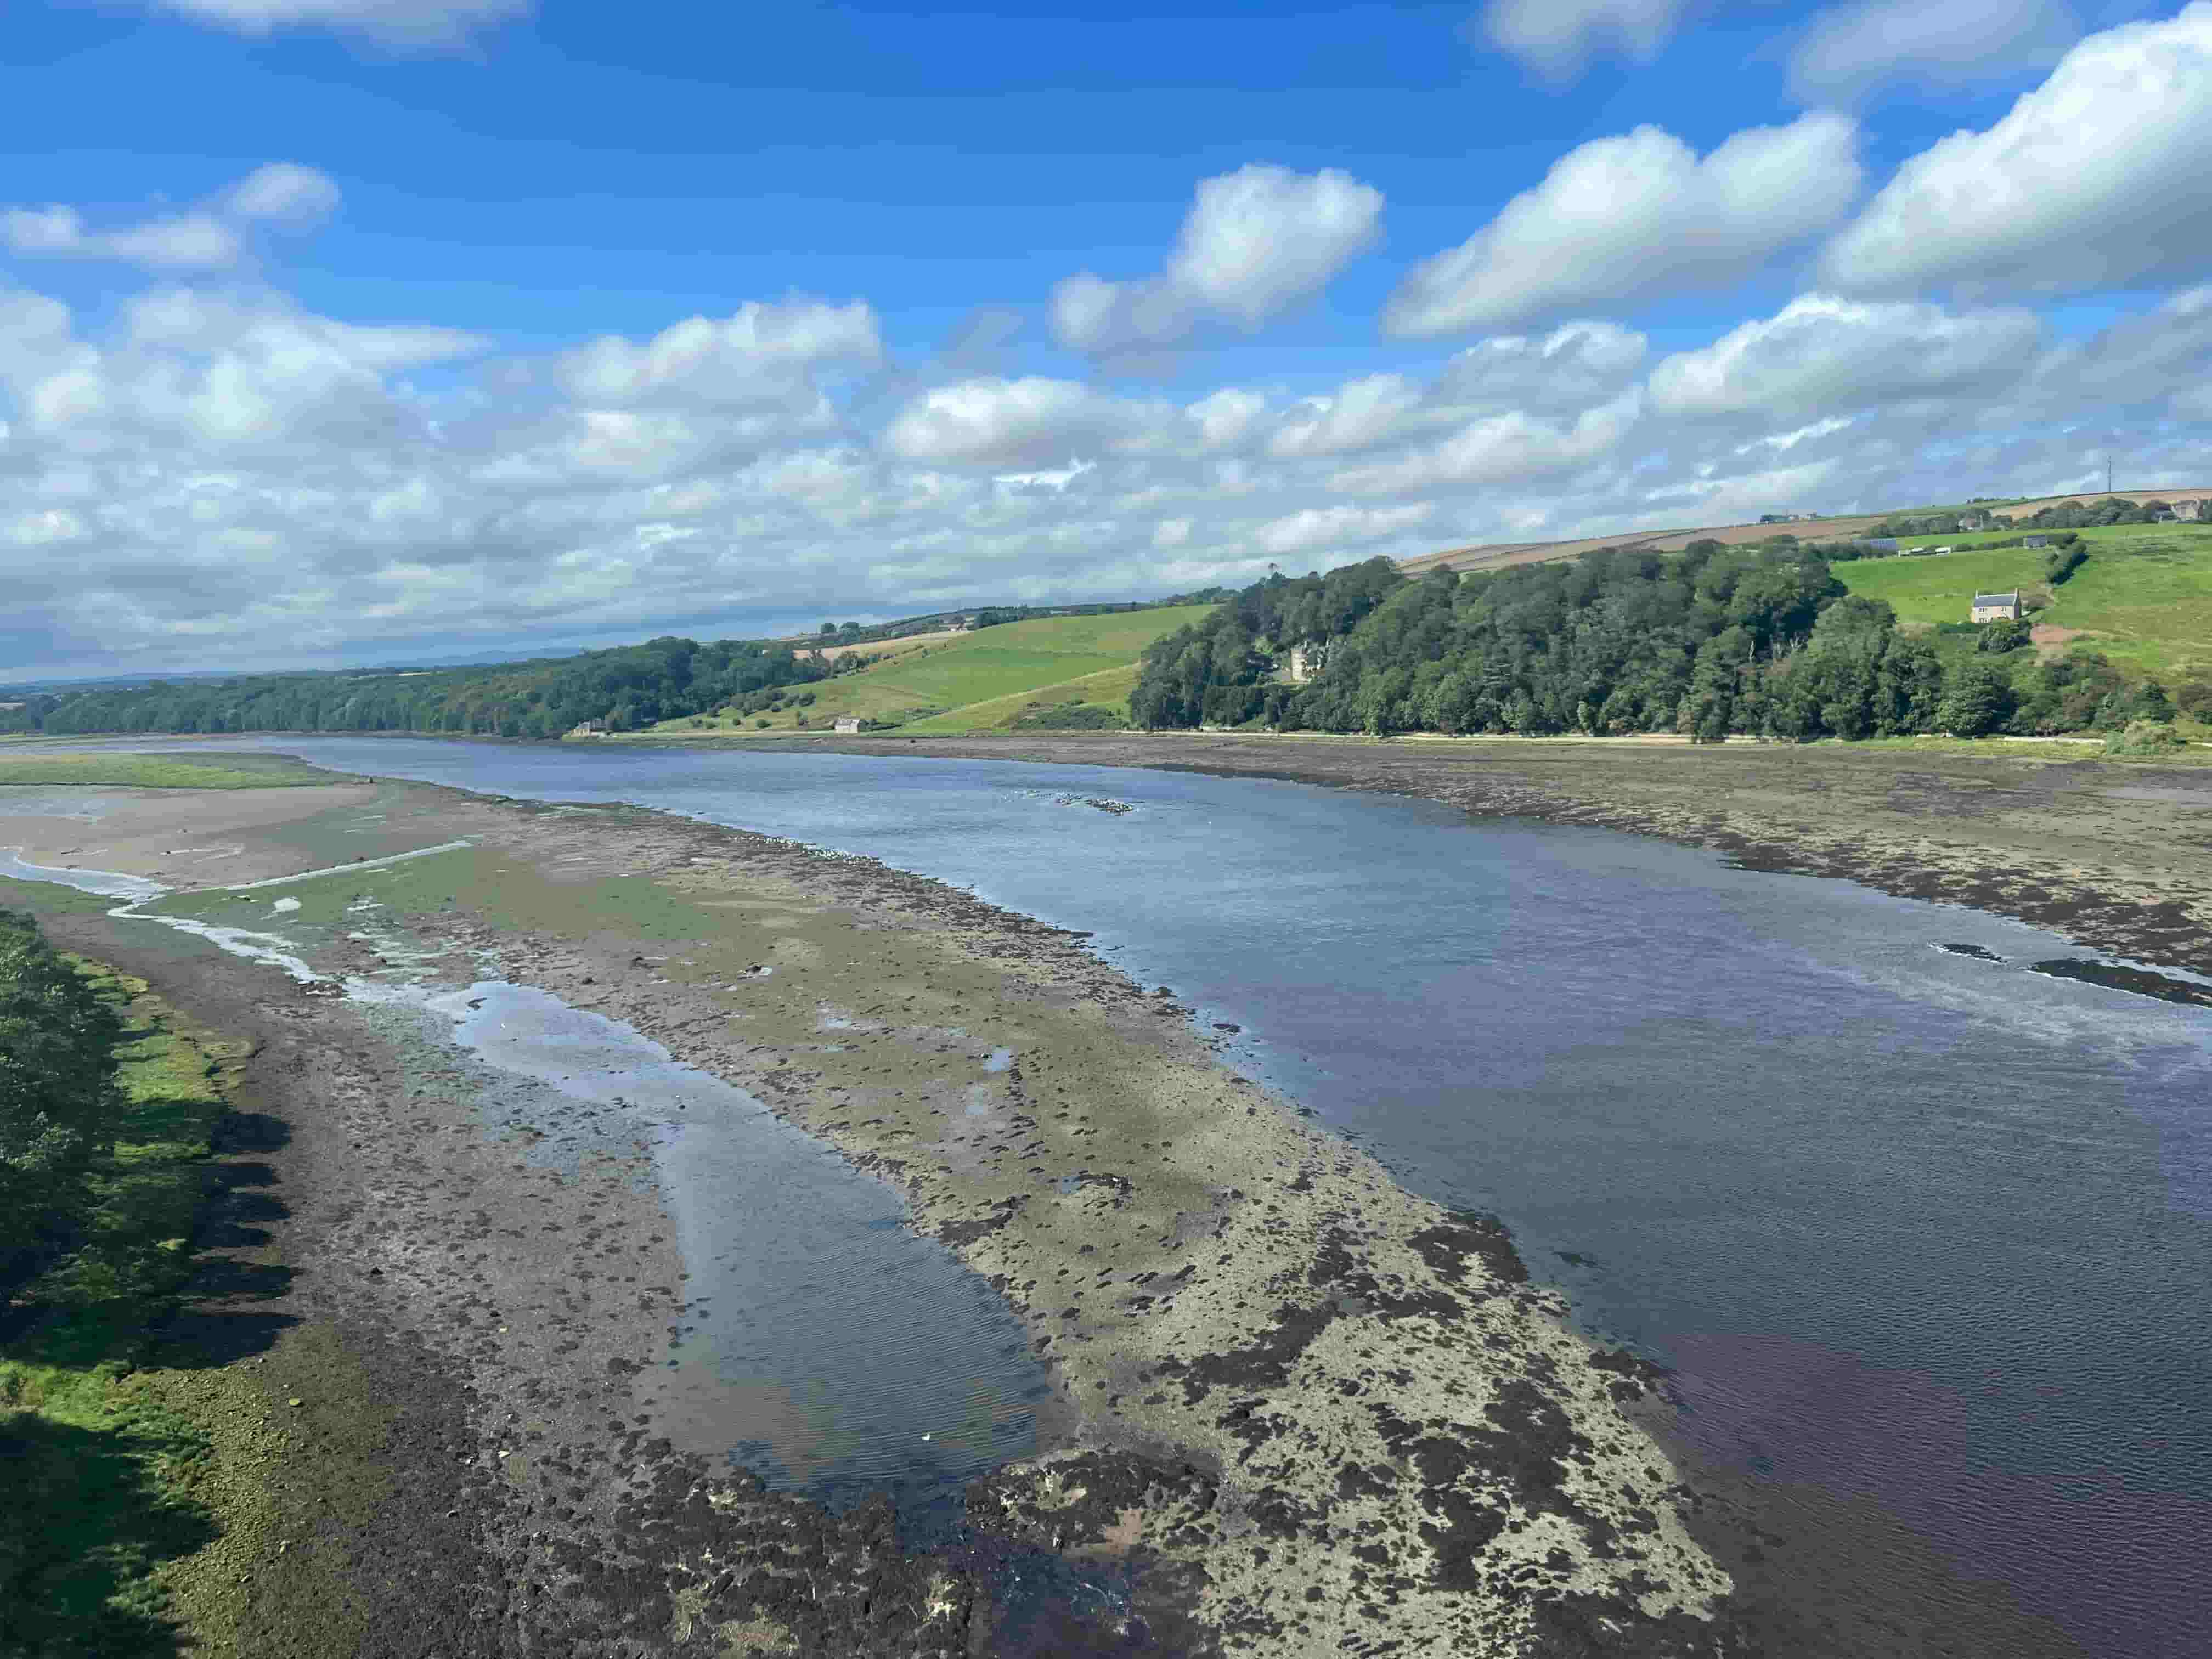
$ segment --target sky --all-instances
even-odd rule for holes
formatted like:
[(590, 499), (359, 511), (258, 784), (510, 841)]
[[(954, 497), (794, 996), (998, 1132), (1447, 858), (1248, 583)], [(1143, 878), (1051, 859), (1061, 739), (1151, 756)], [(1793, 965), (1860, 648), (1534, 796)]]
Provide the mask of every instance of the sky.
[(10, 0), (0, 35), (0, 679), (401, 662), (762, 634), (968, 605), (1138, 599), (1437, 549), (2100, 488), (2212, 485), (2212, 0), (2166, 8), (2033, 0), (1871, 0), (1835, 6), (1699, 0), (1498, 0), (1451, 5), (1164, 7), (1135, 0), (926, 12), (875, 3), (726, 7), (574, 0)]

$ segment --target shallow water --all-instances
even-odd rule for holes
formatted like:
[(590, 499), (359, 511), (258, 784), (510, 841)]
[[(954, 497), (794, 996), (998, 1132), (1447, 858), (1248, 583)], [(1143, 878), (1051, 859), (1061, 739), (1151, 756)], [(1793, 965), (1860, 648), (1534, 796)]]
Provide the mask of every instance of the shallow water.
[[(885, 1182), (853, 1170), (818, 1141), (778, 1120), (752, 1094), (673, 1059), (664, 1047), (630, 1027), (529, 987), (487, 981), (437, 991), (356, 983), (357, 997), (445, 1016), (454, 1044), (512, 1082), (478, 1095), (488, 1130), (538, 1132), (532, 1160), (571, 1170), (587, 1152), (620, 1156), (645, 1137), (690, 1278), (679, 1340), (656, 1390), (687, 1444), (719, 1449), (771, 1482), (836, 1504), (889, 1490), (912, 1523), (955, 1504), (965, 1480), (1036, 1449), (1035, 1402), (1050, 1391), (1018, 1322), (996, 1294), (943, 1245), (906, 1231), (902, 1200)], [(902, 1368), (880, 1364), (884, 1351), (909, 1357)]]
[(1369, 1147), (1415, 1190), (1503, 1215), (1537, 1272), (1567, 1285), (1585, 1322), (1674, 1366), (1693, 1447), (1780, 1494), (1814, 1490), (1875, 1516), (1904, 1553), (1931, 1549), (1966, 1577), (1992, 1579), (2100, 1656), (2212, 1652), (2212, 1396), (2198, 1349), (2212, 1314), (2212, 1013), (2028, 969), (2079, 952), (2049, 934), (1979, 914), (1885, 897), (1843, 882), (1743, 872), (1708, 855), (1608, 832), (1482, 823), (1435, 804), (1261, 781), (1074, 767), (845, 756), (555, 749), (391, 740), (288, 738), (243, 742), (335, 766), (539, 799), (634, 801), (883, 859), (1073, 929), (1141, 980), (1242, 1030), (1230, 1052)]

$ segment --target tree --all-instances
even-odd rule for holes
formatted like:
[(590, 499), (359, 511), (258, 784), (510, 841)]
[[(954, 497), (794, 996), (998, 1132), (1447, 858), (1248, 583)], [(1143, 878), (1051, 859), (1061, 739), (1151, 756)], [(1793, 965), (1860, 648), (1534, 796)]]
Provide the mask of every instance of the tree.
[(830, 622), (824, 622), (819, 625), (818, 635), (824, 636), (834, 635), (837, 631), (837, 625)]
[(1998, 729), (2014, 713), (2014, 696), (2010, 683), (1998, 668), (1988, 664), (1972, 662), (1962, 665), (1951, 674), (1936, 716), (1936, 726), (1956, 737), (1977, 738)]

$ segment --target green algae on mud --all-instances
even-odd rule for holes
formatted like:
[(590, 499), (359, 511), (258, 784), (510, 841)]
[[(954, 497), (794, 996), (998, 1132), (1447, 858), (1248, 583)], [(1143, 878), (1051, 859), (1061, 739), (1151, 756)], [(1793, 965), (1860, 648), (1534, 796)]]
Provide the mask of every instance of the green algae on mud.
[(0, 751), (0, 788), (21, 786), (76, 786), (167, 789), (224, 790), (329, 787), (350, 781), (288, 757), (247, 754), (198, 757), (181, 754), (43, 750), (13, 753)]

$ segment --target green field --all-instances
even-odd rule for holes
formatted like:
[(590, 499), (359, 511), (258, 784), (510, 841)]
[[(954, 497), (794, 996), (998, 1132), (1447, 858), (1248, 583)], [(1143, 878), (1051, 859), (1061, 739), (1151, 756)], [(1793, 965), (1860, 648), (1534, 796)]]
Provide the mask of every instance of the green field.
[(347, 780), (284, 757), (239, 755), (205, 758), (149, 754), (53, 751), (0, 753), (0, 785), (74, 785), (161, 788), (235, 789), (331, 785)]
[(1079, 700), (1123, 709), (1140, 652), (1152, 641), (1208, 614), (1211, 605), (1188, 605), (1097, 616), (1042, 618), (997, 626), (914, 651), (854, 674), (799, 689), (815, 693), (815, 702), (749, 717), (704, 716), (662, 722), (655, 735), (675, 735), (700, 730), (771, 731), (824, 730), (838, 717), (852, 715), (903, 730), (945, 732), (1008, 726), (1032, 702)]
[(1951, 545), (1960, 550), (1948, 555), (1852, 561), (1834, 565), (1835, 574), (1852, 592), (1889, 601), (1903, 622), (1926, 624), (1966, 622), (1972, 593), (2019, 588), (2029, 602), (2047, 601), (2033, 617), (2036, 623), (2082, 630), (2082, 643), (2104, 653), (2122, 670), (2172, 681), (2212, 672), (2212, 526), (2166, 524), (2096, 528), (2078, 532), (2091, 556), (2065, 584), (2053, 590), (2046, 584), (2042, 549), (1989, 549), (1988, 544), (2019, 532), (1911, 538), (1907, 545)]

